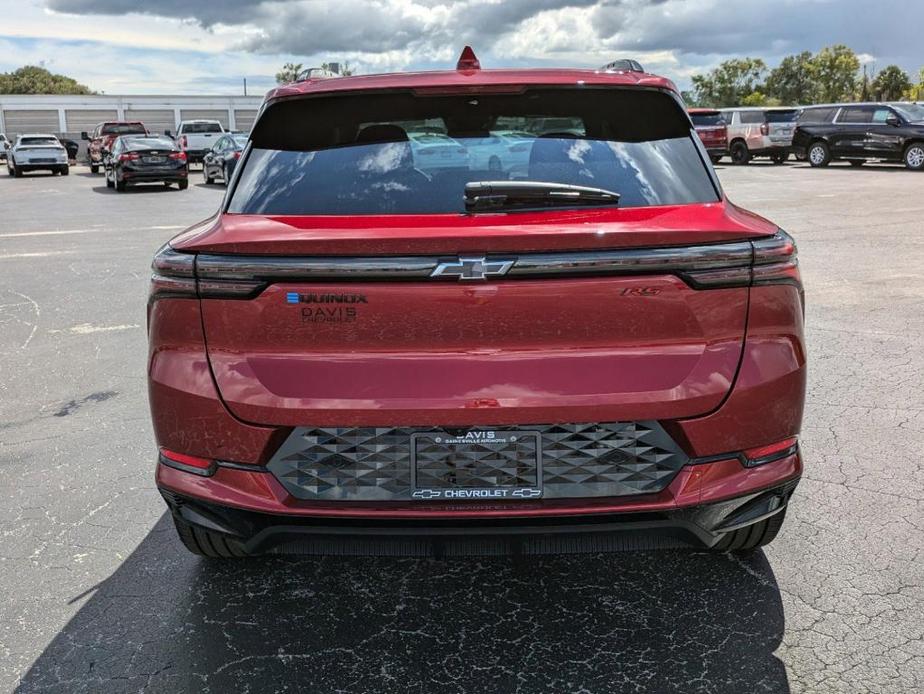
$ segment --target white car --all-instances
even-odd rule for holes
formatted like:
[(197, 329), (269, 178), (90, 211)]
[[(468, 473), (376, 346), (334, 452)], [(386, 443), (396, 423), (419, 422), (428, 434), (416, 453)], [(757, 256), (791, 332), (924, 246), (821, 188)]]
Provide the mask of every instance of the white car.
[(444, 134), (436, 132), (409, 132), (408, 136), (413, 154), (415, 166), (422, 171), (429, 172), (451, 169), (468, 169), (470, 164), (469, 154), (466, 148), (458, 141)]
[(23, 134), (18, 137), (14, 145), (7, 152), (7, 168), (10, 176), (21, 177), (24, 172), (40, 170), (46, 170), (63, 175), (68, 175), (69, 171), (67, 150), (54, 134)]
[(206, 153), (211, 150), (217, 140), (225, 134), (225, 129), (219, 120), (185, 120), (180, 123), (176, 135), (176, 141), (181, 150), (185, 152), (189, 163), (201, 162)]
[(466, 138), (462, 141), (469, 152), (471, 168), (475, 170), (488, 170), (506, 174), (513, 178), (526, 176), (533, 142), (537, 138), (533, 133), (509, 130), (493, 131), (488, 137), (474, 138)]

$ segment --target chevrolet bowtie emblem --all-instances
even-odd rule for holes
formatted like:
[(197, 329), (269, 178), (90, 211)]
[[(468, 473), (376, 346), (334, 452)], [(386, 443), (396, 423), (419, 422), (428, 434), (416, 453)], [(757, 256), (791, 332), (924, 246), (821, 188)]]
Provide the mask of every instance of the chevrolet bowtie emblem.
[(435, 278), (440, 277), (456, 278), (460, 281), (482, 281), (491, 277), (504, 276), (515, 263), (515, 259), (489, 259), (481, 255), (480, 257), (460, 257), (454, 261), (442, 262), (434, 269), (430, 276)]

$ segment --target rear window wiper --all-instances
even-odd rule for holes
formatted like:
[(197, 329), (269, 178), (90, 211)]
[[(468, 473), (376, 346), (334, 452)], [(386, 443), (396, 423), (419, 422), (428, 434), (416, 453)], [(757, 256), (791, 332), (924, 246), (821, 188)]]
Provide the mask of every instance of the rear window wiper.
[(606, 189), (543, 181), (502, 181), (491, 181), (470, 182), (465, 185), (464, 198), (466, 211), (493, 210), (498, 209), (598, 205), (617, 205), (621, 194)]

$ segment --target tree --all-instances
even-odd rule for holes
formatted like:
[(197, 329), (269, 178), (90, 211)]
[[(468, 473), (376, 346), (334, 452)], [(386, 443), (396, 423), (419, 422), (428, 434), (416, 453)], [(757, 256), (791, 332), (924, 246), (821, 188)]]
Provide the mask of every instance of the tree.
[(814, 77), (818, 89), (817, 98), (823, 102), (838, 102), (852, 99), (857, 87), (858, 80), (857, 76), (860, 66), (860, 62), (853, 50), (841, 44), (823, 48), (823, 49), (812, 58)]
[(290, 63), (286, 63), (280, 71), (276, 73), (275, 77), (277, 84), (285, 84), (293, 82), (297, 80), (299, 74), (303, 71), (303, 67), (301, 63), (296, 64)]
[(903, 95), (904, 98), (910, 101), (924, 101), (924, 67), (919, 70), (918, 84), (910, 87)]
[(777, 67), (771, 70), (765, 85), (767, 95), (778, 100), (781, 104), (788, 105), (810, 104), (814, 102), (816, 97), (815, 68), (812, 54), (809, 50), (795, 55), (786, 56)]
[(874, 79), (871, 86), (873, 93), (879, 101), (892, 101), (901, 99), (905, 91), (910, 90), (912, 86), (909, 76), (899, 67), (895, 65), (889, 65), (879, 72)]
[(28, 65), (8, 73), (0, 73), (0, 94), (95, 94), (88, 87), (67, 76), (52, 73), (43, 67)]
[(740, 106), (744, 99), (760, 90), (760, 82), (766, 71), (766, 66), (763, 60), (755, 58), (739, 58), (725, 61), (705, 75), (694, 75), (692, 80), (696, 102), (706, 106)]

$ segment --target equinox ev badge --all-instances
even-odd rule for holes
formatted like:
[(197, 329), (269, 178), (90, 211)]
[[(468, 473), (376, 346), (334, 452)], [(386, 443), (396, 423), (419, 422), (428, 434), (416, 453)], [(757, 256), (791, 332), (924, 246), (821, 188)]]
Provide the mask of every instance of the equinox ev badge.
[(460, 281), (472, 281), (485, 280), (492, 277), (505, 275), (515, 263), (515, 259), (489, 259), (483, 256), (477, 257), (467, 257), (460, 257), (455, 261), (441, 262), (433, 271), (430, 276), (435, 278), (440, 277), (456, 278)]

